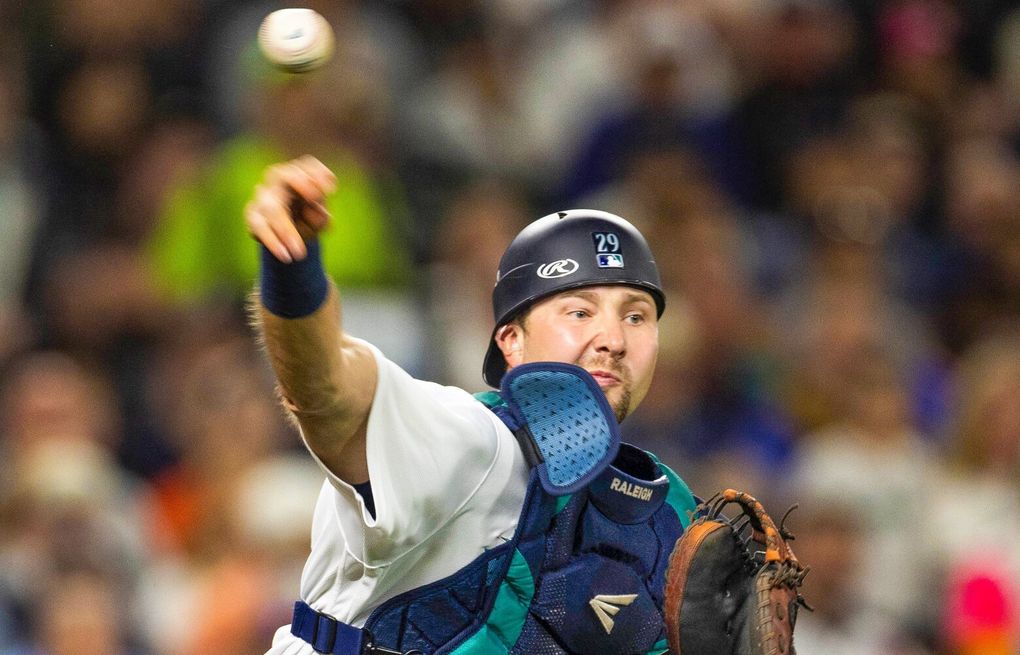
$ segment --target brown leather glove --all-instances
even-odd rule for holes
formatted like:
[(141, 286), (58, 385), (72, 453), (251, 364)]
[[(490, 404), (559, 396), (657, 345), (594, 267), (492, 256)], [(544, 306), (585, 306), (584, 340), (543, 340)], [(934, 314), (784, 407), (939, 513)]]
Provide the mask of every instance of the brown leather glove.
[[(809, 608), (798, 590), (807, 571), (798, 561), (788, 543), (794, 537), (776, 524), (758, 501), (747, 493), (728, 489), (698, 506), (695, 512), (695, 520), (675, 544), (667, 570), (664, 611), (671, 655), (795, 655), (793, 633), (799, 606)], [(741, 514), (731, 519), (722, 513), (730, 503), (738, 506)]]

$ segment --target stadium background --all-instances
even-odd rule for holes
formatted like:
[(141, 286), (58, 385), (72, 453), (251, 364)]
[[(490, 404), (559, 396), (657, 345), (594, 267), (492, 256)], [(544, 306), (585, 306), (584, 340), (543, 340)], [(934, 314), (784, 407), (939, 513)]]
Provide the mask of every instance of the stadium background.
[(258, 21), (277, 4), (213, 0), (7, 0), (0, 3), (0, 489), (0, 654), (235, 655), (263, 652), (295, 599), (319, 477), (274, 403), (271, 377), (253, 345), (242, 308), (255, 276), (255, 245), (243, 232), (240, 210), (265, 163), (309, 152), (331, 164), (341, 179), (325, 261), (344, 291), (348, 325), (418, 375), (476, 390), (491, 319), (488, 298), (499, 253), (521, 224), (558, 208), (590, 206), (626, 215), (649, 235), (669, 291), (657, 381), (648, 400), (624, 427), (627, 439), (660, 453), (703, 495), (725, 486), (744, 487), (774, 508), (800, 501), (791, 521), (801, 558), (814, 567), (805, 591), (818, 610), (797, 625), (800, 653), (1015, 655), (1020, 649), (1020, 10), (1007, 1), (869, 0), (340, 0), (311, 2), (337, 29), (338, 52), (330, 68), (297, 79), (266, 69), (253, 47)]

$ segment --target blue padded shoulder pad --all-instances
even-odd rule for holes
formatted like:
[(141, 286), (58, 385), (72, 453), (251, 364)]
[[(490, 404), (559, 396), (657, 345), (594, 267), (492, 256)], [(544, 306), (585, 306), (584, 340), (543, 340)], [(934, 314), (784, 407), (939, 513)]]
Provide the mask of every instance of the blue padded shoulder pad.
[(615, 458), (620, 446), (619, 425), (603, 391), (586, 370), (566, 363), (539, 362), (516, 366), (505, 375), (501, 384), (501, 395), (521, 428), (516, 432), (529, 462), (536, 468), (544, 490), (551, 495), (560, 496), (575, 493), (593, 481)]

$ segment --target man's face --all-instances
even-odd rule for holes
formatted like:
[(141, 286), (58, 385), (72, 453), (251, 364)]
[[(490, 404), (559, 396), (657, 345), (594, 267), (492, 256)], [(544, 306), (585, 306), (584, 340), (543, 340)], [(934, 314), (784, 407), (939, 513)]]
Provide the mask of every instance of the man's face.
[(648, 292), (628, 286), (608, 285), (568, 290), (537, 302), (523, 320), (504, 326), (497, 331), (496, 340), (506, 359), (509, 368), (527, 362), (547, 361), (571, 363), (586, 369), (601, 387), (620, 421), (634, 410), (647, 393), (655, 367), (658, 348), (658, 327), (655, 301)]

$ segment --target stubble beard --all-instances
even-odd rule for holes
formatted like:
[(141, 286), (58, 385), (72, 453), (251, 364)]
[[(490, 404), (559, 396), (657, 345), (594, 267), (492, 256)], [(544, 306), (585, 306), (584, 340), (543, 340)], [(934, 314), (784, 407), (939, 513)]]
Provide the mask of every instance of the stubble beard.
[(632, 396), (629, 385), (621, 388), (620, 396), (615, 402), (609, 401), (619, 424), (629, 415), (630, 411)]
[[(586, 369), (603, 369), (609, 371), (618, 377), (619, 385), (604, 391), (608, 402), (614, 413), (618, 423), (622, 422), (630, 413), (632, 401), (631, 382), (628, 371), (616, 361), (593, 360), (589, 361), (580, 361), (575, 364)], [(619, 396), (614, 401), (609, 394), (618, 389)]]

